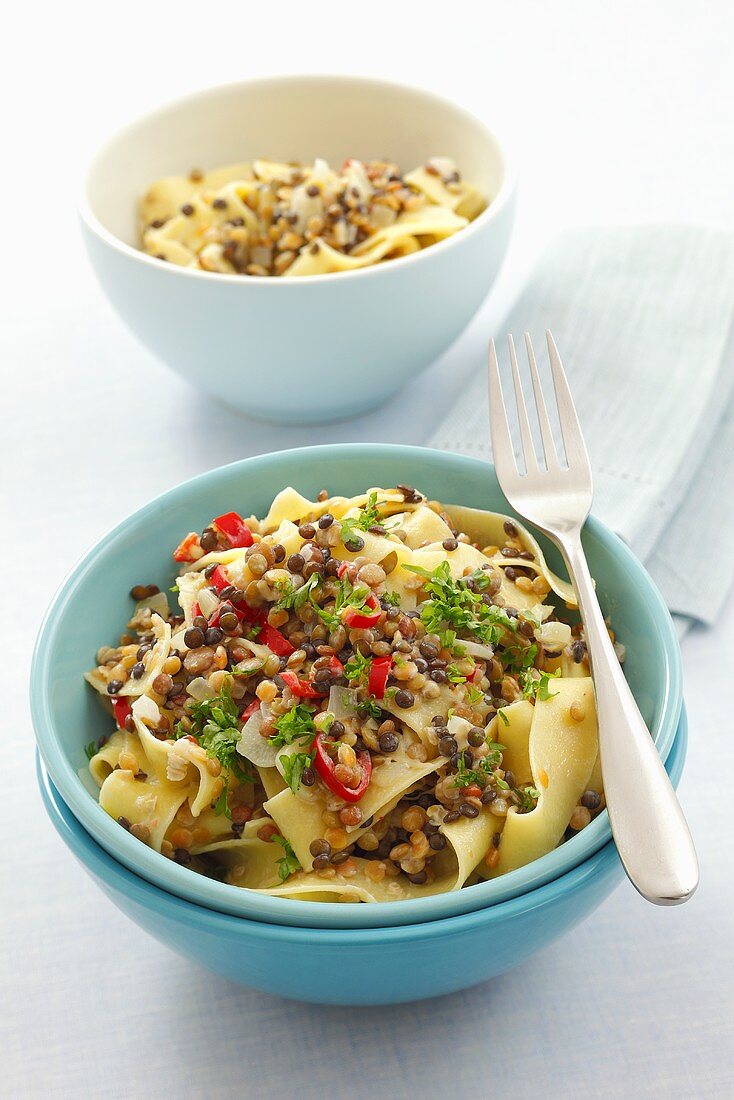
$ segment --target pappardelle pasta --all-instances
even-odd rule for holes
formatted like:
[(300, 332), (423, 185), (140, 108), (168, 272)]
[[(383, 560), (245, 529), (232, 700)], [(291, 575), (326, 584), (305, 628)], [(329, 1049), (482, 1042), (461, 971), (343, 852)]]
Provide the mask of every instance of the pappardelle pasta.
[(454, 163), (448, 157), (435, 157), (403, 177), (392, 162), (348, 159), (338, 173), (320, 158), (311, 166), (262, 160), (204, 172), (195, 169), (186, 177), (168, 177), (153, 184), (142, 199), (140, 209), (142, 246), (145, 252), (174, 264), (212, 272), (258, 276), (305, 276), (354, 270), (415, 252), (464, 229), (487, 205), (477, 188), (463, 181)]
[(113, 713), (117, 730), (87, 749), (102, 808), (137, 838), (173, 860), (232, 885), (285, 897), (316, 901), (391, 901), (447, 892), (513, 870), (545, 854), (588, 823), (604, 805), (593, 690), (582, 629), (559, 620), (553, 600), (573, 609), (574, 589), (551, 571), (536, 540), (519, 522), (502, 515), (432, 502), (408, 485), (347, 498), (321, 494), (312, 502), (290, 487), (280, 493), (262, 520), (229, 511), (184, 538), (172, 555), (179, 566), (176, 611), (156, 586), (136, 586), (131, 594), (138, 602), (118, 646), (103, 646), (87, 679)]

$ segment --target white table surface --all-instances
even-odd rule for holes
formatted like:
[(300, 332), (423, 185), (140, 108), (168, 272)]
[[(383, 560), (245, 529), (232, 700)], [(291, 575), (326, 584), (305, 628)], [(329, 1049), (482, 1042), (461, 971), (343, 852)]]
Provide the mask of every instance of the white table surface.
[[(1, 353), (4, 638), (0, 946), (0, 1095), (11, 1097), (263, 1096), (440, 1097), (447, 1093), (523, 1097), (725, 1097), (734, 1091), (731, 1054), (732, 984), (731, 774), (734, 763), (729, 695), (734, 653), (734, 598), (716, 629), (692, 631), (683, 644), (692, 743), (680, 793), (701, 853), (702, 887), (693, 903), (677, 911), (652, 909), (624, 885), (580, 929), (515, 972), (466, 993), (413, 1006), (365, 1010), (324, 1009), (293, 1004), (243, 989), (188, 965), (124, 920), (71, 859), (45, 818), (34, 783), (32, 733), (26, 704), (29, 653), (42, 612), (68, 568), (114, 522), (161, 490), (210, 466), (267, 450), (325, 440), (425, 441), (448, 393), (457, 392), (544, 238), (572, 223), (659, 220), (733, 224), (731, 5), (680, 3), (488, 3), (460, 7), (381, 4), (315, 8), (301, 5), (140, 3), (115, 8), (89, 3), (13, 9), (0, 77), (4, 106), (3, 233)], [(515, 137), (523, 179), (517, 231), (503, 276), (491, 300), (457, 345), (387, 409), (334, 427), (280, 430), (249, 423), (195, 393), (159, 364), (124, 330), (94, 282), (79, 242), (74, 211), (76, 180), (86, 157), (110, 130), (163, 99), (211, 83), (267, 73), (345, 69), (417, 82), (457, 98)]]

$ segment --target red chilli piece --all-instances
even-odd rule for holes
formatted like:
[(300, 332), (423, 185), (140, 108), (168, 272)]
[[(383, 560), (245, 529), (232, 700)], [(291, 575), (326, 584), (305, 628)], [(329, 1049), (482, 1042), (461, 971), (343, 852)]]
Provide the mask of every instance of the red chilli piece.
[(280, 657), (286, 657), (295, 652), (295, 648), (281, 632), (277, 629), (265, 622), (261, 625), (261, 629), (258, 638), (258, 643), (266, 646), (276, 655)]
[(228, 512), (212, 520), (214, 526), (229, 539), (232, 548), (248, 547), (252, 545), (254, 541), (250, 529), (239, 514), (235, 512)]
[(241, 721), (243, 724), (257, 712), (260, 708), (260, 701), (257, 697), (241, 714)]
[(388, 679), (393, 663), (393, 658), (391, 654), (386, 656), (373, 658), (370, 668), (368, 678), (368, 690), (370, 694), (376, 698), (380, 699), (384, 697)]
[(319, 733), (315, 738), (311, 747), (315, 753), (314, 764), (317, 772), (329, 790), (345, 801), (353, 803), (359, 801), (369, 786), (372, 772), (372, 760), (369, 751), (362, 751), (357, 753), (357, 763), (360, 770), (360, 778), (357, 786), (353, 788), (348, 787), (336, 778), (335, 773), (336, 761), (331, 757), (326, 746), (328, 741), (327, 735)]
[(378, 600), (371, 593), (365, 602), (365, 608), (359, 609), (348, 607), (344, 615), (344, 623), (351, 628), (368, 628), (375, 624), (383, 612)]
[(114, 699), (112, 703), (115, 720), (119, 729), (123, 729), (127, 718), (132, 714), (132, 709), (128, 699), (123, 697)]
[(208, 579), (210, 585), (220, 592), (225, 588), (230, 586), (230, 582), (225, 573), (221, 565), (217, 565), (210, 575)]
[(190, 532), (179, 544), (173, 553), (174, 560), (178, 562), (190, 562), (194, 560), (191, 552), (194, 547), (199, 545), (199, 535), (195, 532)]
[(322, 698), (321, 693), (312, 686), (309, 682), (299, 679), (295, 673), (289, 670), (279, 673), (281, 679), (295, 696), (302, 698)]

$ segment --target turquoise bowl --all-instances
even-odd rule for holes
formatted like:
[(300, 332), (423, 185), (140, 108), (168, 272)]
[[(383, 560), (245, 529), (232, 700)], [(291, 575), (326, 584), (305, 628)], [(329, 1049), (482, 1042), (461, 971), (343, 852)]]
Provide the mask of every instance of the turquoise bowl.
[[(197, 875), (139, 843), (101, 809), (87, 771), (84, 744), (110, 731), (110, 720), (82, 678), (98, 647), (117, 638), (130, 612), (129, 589), (136, 583), (156, 582), (164, 591), (174, 580), (170, 550), (187, 530), (200, 530), (212, 516), (232, 508), (263, 515), (278, 490), (291, 483), (312, 500), (322, 487), (349, 496), (367, 487), (409, 482), (443, 501), (510, 512), (489, 463), (423, 448), (355, 443), (284, 451), (245, 460), (207, 473), (170, 490), (129, 517), (91, 549), (59, 589), (41, 627), (34, 654), (31, 678), (31, 710), (39, 748), (49, 775), (69, 809), (96, 841), (120, 863), (168, 892), (211, 909), (272, 924), (341, 928), (377, 927), (434, 921), (499, 903), (558, 878), (603, 848), (611, 837), (606, 811), (575, 837), (541, 859), (508, 875), (446, 895), (375, 905), (318, 904), (259, 895)], [(627, 649), (627, 677), (664, 761), (672, 748), (682, 704), (680, 654), (674, 627), (662, 599), (642, 566), (622, 541), (592, 517), (585, 527), (584, 543), (601, 601)], [(557, 553), (544, 542), (552, 562), (559, 567)]]
[[(455, 992), (491, 978), (522, 963), (586, 918), (624, 877), (615, 847), (610, 841), (588, 859), (547, 884), (478, 911), (439, 920), (396, 927), (349, 929), (303, 928), (263, 923), (214, 912), (169, 894), (127, 870), (90, 837), (61, 798), (39, 761), (38, 775), (43, 800), (53, 824), (68, 847), (114, 904), (138, 925), (177, 953), (231, 980), (273, 994), (320, 1004), (372, 1005), (400, 1003)], [(683, 710), (666, 767), (675, 785), (680, 777), (687, 748), (687, 723)]]

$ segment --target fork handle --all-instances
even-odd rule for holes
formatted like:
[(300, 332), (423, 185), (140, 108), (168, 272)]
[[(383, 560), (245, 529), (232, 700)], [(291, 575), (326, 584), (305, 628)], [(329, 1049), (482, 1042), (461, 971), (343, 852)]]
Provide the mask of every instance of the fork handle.
[(605, 794), (613, 836), (624, 868), (631, 882), (647, 901), (663, 905), (678, 904), (690, 898), (698, 885), (699, 875), (697, 856), (687, 824), (673, 788), (625, 677), (608, 633), (579, 536), (564, 535), (556, 539), (566, 561), (577, 595), (592, 668), (598, 717), (599, 743)]

